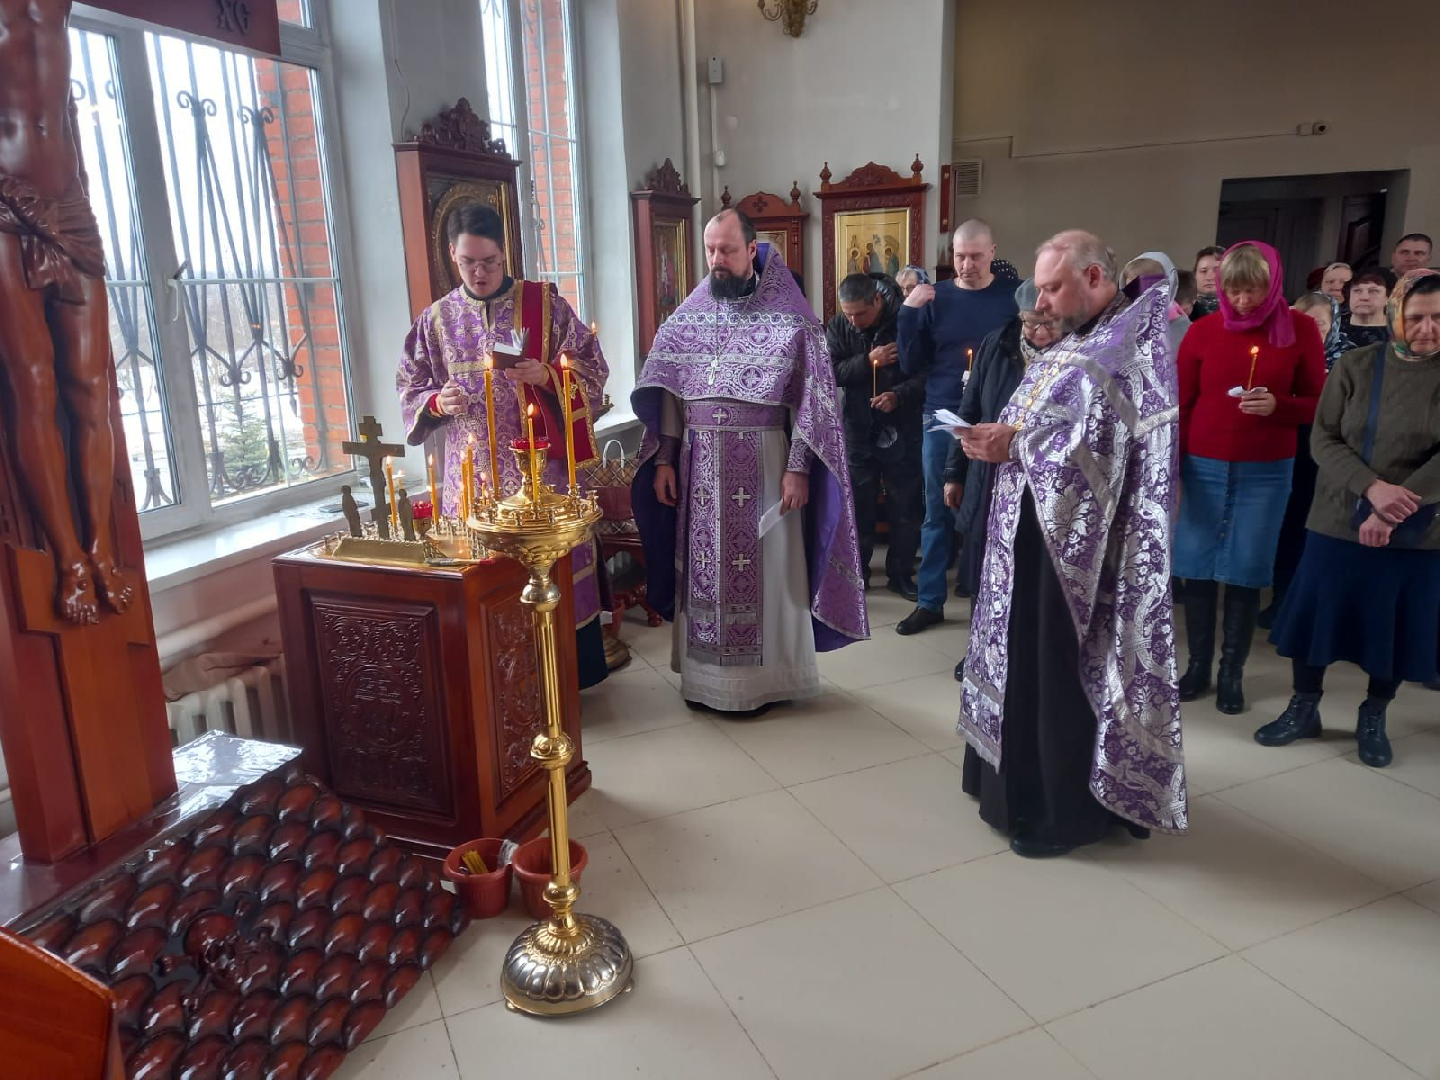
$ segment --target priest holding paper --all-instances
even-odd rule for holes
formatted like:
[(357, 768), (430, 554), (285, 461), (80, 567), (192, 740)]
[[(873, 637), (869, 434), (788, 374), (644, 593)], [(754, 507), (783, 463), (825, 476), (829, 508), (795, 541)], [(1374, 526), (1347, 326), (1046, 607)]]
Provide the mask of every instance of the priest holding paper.
[[(396, 379), (409, 444), (418, 445), (442, 425), (447, 434), (443, 465), (443, 510), (450, 515), (461, 513), (482, 487), (505, 497), (519, 489), (522, 475), (510, 447), (513, 440), (526, 438), (527, 414), (537, 437), (551, 444), (543, 478), (558, 490), (566, 490), (573, 472), (566, 458), (581, 466), (597, 460), (591, 403), (600, 401), (608, 370), (596, 337), (551, 283), (512, 279), (506, 272), (504, 226), (499, 214), (487, 206), (471, 205), (454, 212), (448, 223), (449, 250), (462, 280), (461, 286), (426, 308), (407, 337)], [(607, 674), (599, 622), (600, 600), (594, 544), (578, 547), (571, 555), (581, 688), (597, 683)]]
[(690, 705), (734, 715), (757, 715), (772, 704), (819, 694), (816, 654), (869, 636), (852, 500), (834, 377), (822, 329), (780, 257), (767, 245), (757, 245), (753, 226), (741, 212), (729, 208), (708, 222), (704, 237), (709, 274), (659, 330), (632, 397), (634, 411), (646, 427), (632, 499), (644, 542), (650, 604), (674, 622), (672, 668), (681, 675), (681, 693)]

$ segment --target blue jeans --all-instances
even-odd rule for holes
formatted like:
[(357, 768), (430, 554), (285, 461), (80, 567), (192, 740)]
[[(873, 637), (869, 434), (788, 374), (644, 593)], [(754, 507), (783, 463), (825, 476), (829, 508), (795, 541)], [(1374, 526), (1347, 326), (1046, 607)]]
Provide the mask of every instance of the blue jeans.
[(946, 430), (929, 431), (934, 419), (934, 412), (927, 408), (923, 415), (924, 434), (922, 452), (922, 466), (924, 477), (925, 515), (921, 531), (921, 560), (917, 577), (918, 605), (943, 615), (948, 590), (946, 577), (955, 527), (955, 513), (944, 504), (944, 470), (949, 451), (954, 442), (952, 435)]

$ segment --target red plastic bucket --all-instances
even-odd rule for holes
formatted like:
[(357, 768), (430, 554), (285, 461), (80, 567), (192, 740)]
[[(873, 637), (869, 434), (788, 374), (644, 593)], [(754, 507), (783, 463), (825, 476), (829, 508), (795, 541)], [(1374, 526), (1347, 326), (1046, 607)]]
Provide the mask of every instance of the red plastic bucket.
[(511, 889), (512, 866), (508, 863), (484, 874), (471, 874), (464, 869), (461, 859), (469, 851), (475, 851), (487, 867), (495, 867), (504, 841), (496, 838), (480, 838), (456, 847), (447, 855), (442, 868), (442, 875), (455, 886), (457, 894), (465, 908), (473, 918), (487, 918), (499, 915), (508, 905)]
[[(552, 877), (551, 842), (548, 834), (522, 844), (514, 852), (513, 863), (515, 875), (520, 884), (522, 898), (527, 912), (535, 919), (549, 918), (553, 911), (544, 898), (544, 892)], [(571, 881), (578, 882), (588, 860), (586, 848), (572, 839), (569, 843)]]

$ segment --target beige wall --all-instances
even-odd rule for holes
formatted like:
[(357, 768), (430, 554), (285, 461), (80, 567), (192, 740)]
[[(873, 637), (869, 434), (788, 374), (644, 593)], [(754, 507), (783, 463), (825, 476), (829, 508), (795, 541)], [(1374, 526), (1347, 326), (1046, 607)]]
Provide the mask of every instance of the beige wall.
[[(993, 223), (1001, 251), (1027, 271), (1037, 242), (1063, 227), (1084, 226), (1100, 232), (1123, 257), (1148, 248), (1166, 249), (1182, 262), (1213, 239), (1222, 179), (1356, 171), (1412, 170), (1404, 213), (1389, 215), (1387, 242), (1408, 229), (1440, 234), (1440, 110), (1406, 103), (1430, 81), (1422, 50), (1406, 59), (1396, 51), (1408, 26), (1432, 49), (1440, 12), (1433, 0), (1395, 0), (1380, 20), (1360, 19), (1354, 0), (1221, 0), (1203, 5), (1168, 5), (1129, 0), (996, 4), (987, 0), (957, 0), (954, 157), (984, 160), (984, 193), (959, 202), (956, 217), (981, 216)], [(1297, 137), (1296, 124), (1324, 120), (1330, 127), (1324, 136)]]

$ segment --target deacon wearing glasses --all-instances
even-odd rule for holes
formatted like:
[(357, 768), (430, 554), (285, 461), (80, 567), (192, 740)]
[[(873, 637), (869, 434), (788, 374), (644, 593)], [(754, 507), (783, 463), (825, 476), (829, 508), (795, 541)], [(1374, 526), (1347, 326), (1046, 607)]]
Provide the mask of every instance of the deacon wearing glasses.
[[(595, 461), (593, 418), (609, 371), (597, 339), (552, 283), (513, 279), (506, 271), (504, 226), (499, 214), (489, 207), (474, 205), (457, 210), (448, 221), (449, 250), (463, 283), (425, 309), (407, 337), (396, 377), (408, 442), (417, 446), (440, 427), (446, 432), (441, 503), (446, 514), (455, 515), (459, 503), (463, 463), (472, 452), (476, 482), (491, 487), (486, 399), (493, 401), (500, 494), (517, 491), (522, 479), (510, 443), (526, 435), (526, 413), (532, 410), (536, 437), (549, 439), (551, 448), (544, 479), (561, 491), (567, 486), (565, 411), (562, 399), (562, 357), (570, 368), (570, 420), (578, 465)], [(598, 617), (600, 606), (595, 547), (578, 547), (571, 557), (581, 688), (602, 680), (607, 672)], [(485, 372), (492, 361), (490, 393), (486, 393)]]

